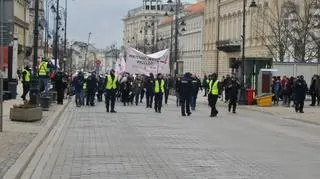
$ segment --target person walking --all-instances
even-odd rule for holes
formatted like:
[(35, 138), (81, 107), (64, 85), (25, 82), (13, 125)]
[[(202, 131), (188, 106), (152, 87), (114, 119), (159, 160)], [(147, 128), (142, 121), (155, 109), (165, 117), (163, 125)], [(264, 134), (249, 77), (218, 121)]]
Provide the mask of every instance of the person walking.
[(103, 100), (103, 96), (102, 98), (104, 91), (104, 83), (105, 79), (101, 76), (103, 75), (99, 75), (98, 83), (98, 87), (97, 98), (98, 102), (102, 102)]
[(152, 108), (153, 99), (154, 95), (154, 90), (155, 84), (154, 84), (155, 82), (154, 77), (152, 73), (150, 73), (148, 78), (147, 78), (145, 82), (144, 87), (146, 90), (146, 108)]
[(28, 93), (30, 89), (31, 72), (31, 70), (29, 66), (27, 65), (24, 69), (22, 73), (22, 81), (23, 89), (23, 93), (21, 97), (24, 101), (26, 100), (26, 96)]
[(85, 84), (84, 76), (82, 72), (78, 72), (77, 76), (74, 78), (72, 84), (73, 82), (73, 87), (75, 91), (75, 102), (77, 107), (79, 107), (84, 104), (83, 98), (84, 94), (84, 82)]
[(59, 69), (55, 76), (54, 80), (55, 82), (55, 86), (57, 93), (57, 104), (61, 104), (62, 106), (64, 97), (64, 92), (67, 86), (65, 79), (65, 74)]
[(143, 83), (140, 75), (137, 75), (135, 81), (134, 79), (133, 88), (134, 101), (137, 106), (139, 103), (139, 97), (141, 93), (143, 87)]
[(154, 92), (155, 98), (155, 102), (154, 109), (155, 107), (155, 112), (160, 113), (161, 113), (162, 102), (163, 100), (163, 95), (165, 91), (165, 81), (163, 79), (161, 74), (159, 74), (161, 73), (157, 74), (157, 79), (155, 81)]
[(111, 113), (116, 113), (115, 108), (115, 103), (117, 88), (118, 84), (117, 75), (116, 77), (115, 72), (112, 68), (112, 70), (110, 70), (110, 74), (105, 78), (105, 91), (106, 89), (105, 97), (106, 111), (109, 112), (110, 110), (110, 102), (111, 104)]
[(180, 96), (181, 82), (181, 78), (180, 77), (176, 77), (175, 84), (175, 89), (176, 101), (176, 105), (177, 107), (181, 106), (180, 103)]
[(209, 80), (206, 74), (204, 74), (204, 76), (202, 84), (203, 88), (205, 93), (203, 97), (206, 97), (208, 93), (208, 88)]
[(38, 75), (40, 83), (43, 88), (45, 92), (45, 96), (49, 95), (48, 94), (49, 82), (49, 78), (50, 70), (51, 66), (50, 65), (46, 59), (43, 59), (40, 64), (39, 67), (38, 71)]
[(129, 105), (130, 99), (130, 89), (131, 91), (130, 85), (129, 78), (128, 74), (125, 74), (123, 78), (120, 81), (120, 85), (121, 97), (121, 101), (125, 107), (128, 103)]
[(209, 104), (211, 108), (211, 113), (210, 117), (216, 117), (218, 113), (218, 111), (216, 107), (216, 104), (219, 97), (220, 94), (221, 96), (221, 84), (219, 80), (218, 79), (218, 75), (215, 73), (212, 74), (212, 79), (209, 84), (209, 92), (208, 96)]
[(192, 114), (190, 110), (190, 107), (191, 97), (193, 97), (193, 81), (190, 73), (186, 73), (182, 79), (180, 83), (180, 98), (181, 110), (181, 114), (182, 116), (186, 116), (186, 112), (189, 117)]
[(203, 91), (201, 90), (204, 90), (202, 88), (200, 79), (195, 75), (194, 75), (190, 78), (192, 78), (192, 87), (191, 91), (192, 89), (191, 104), (191, 108), (194, 112), (195, 111), (197, 99), (199, 90)]
[(306, 95), (307, 89), (307, 85), (305, 81), (303, 76), (299, 76), (296, 81), (294, 86), (295, 96), (295, 111), (297, 112), (304, 113), (303, 107), (304, 109), (304, 103)]
[(229, 100), (228, 111), (231, 112), (231, 108), (234, 114), (236, 113), (236, 109), (238, 100), (238, 92), (240, 88), (240, 84), (238, 80), (237, 80), (235, 76), (233, 76), (231, 77), (231, 81), (229, 85), (230, 86), (227, 86), (229, 93)]
[(94, 106), (95, 104), (95, 96), (97, 91), (97, 87), (98, 83), (95, 72), (92, 72), (90, 76), (88, 77), (87, 82), (87, 105)]

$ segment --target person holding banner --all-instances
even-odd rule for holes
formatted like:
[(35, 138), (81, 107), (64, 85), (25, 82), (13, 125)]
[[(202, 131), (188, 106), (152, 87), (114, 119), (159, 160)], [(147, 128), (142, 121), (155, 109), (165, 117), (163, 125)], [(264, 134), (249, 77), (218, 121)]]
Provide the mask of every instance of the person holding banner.
[(160, 113), (161, 113), (162, 102), (163, 100), (163, 95), (165, 91), (165, 82), (162, 78), (162, 76), (159, 72), (159, 74), (157, 74), (157, 79), (155, 81), (154, 91), (155, 95), (155, 112)]
[(106, 91), (105, 95), (106, 111), (109, 112), (109, 111), (110, 101), (111, 103), (111, 113), (116, 113), (115, 108), (115, 103), (117, 88), (118, 84), (118, 80), (116, 74), (115, 76), (115, 71), (113, 69), (109, 72), (111, 73), (105, 78), (105, 87)]

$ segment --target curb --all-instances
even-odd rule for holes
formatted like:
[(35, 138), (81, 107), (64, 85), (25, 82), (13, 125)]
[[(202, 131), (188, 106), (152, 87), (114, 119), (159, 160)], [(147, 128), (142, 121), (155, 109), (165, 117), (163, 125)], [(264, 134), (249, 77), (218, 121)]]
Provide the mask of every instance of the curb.
[(48, 124), (41, 130), (35, 138), (28, 146), (19, 157), (6, 173), (3, 178), (6, 179), (19, 179), (28, 166), (35, 154), (37, 150), (50, 133), (54, 127), (57, 123), (59, 118), (63, 114), (66, 109), (66, 106), (69, 105), (70, 101), (71, 100), (67, 100), (65, 104), (61, 106), (61, 108), (54, 113), (48, 120)]

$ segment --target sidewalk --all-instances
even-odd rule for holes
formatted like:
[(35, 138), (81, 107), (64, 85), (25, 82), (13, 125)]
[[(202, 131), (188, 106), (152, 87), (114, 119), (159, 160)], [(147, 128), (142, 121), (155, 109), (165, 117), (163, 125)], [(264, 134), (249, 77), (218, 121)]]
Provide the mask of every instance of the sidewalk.
[[(277, 106), (269, 107), (247, 106), (243, 105), (238, 107), (240, 109), (244, 109), (265, 113), (267, 113), (280, 118), (295, 120), (307, 123), (318, 125), (320, 125), (320, 107), (317, 106), (315, 107), (308, 106), (310, 105), (310, 101), (307, 101), (305, 104), (304, 112), (306, 112), (302, 114), (300, 113), (296, 113), (294, 108), (292, 107), (285, 107), (281, 105)], [(208, 104), (207, 99), (207, 97), (203, 97), (202, 95), (198, 97), (198, 103), (207, 105)], [(219, 100), (217, 105), (227, 107), (227, 104)]]
[(14, 122), (9, 119), (10, 108), (14, 105), (24, 103), (20, 99), (19, 90), (18, 88), (18, 93), (17, 100), (4, 101), (3, 106), (3, 131), (0, 135), (0, 178), (2, 178), (11, 166), (15, 164), (16, 161), (28, 146), (32, 144), (32, 142), (38, 135), (42, 131), (50, 124), (49, 122), (55, 114), (62, 110), (67, 103), (67, 102), (63, 105), (60, 106), (56, 105), (52, 105), (49, 110), (51, 111), (43, 112), (43, 117), (40, 121), (32, 123)]

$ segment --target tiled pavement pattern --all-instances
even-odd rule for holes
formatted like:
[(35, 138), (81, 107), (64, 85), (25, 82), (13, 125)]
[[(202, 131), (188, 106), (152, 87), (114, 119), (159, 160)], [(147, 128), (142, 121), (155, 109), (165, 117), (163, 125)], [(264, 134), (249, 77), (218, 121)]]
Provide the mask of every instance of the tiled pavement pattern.
[(51, 173), (51, 178), (91, 179), (100, 178), (178, 178), (186, 179), (191, 178), (234, 179), (246, 178), (259, 179), (276, 179), (280, 178), (293, 179), (320, 179), (320, 127), (318, 126), (285, 119), (277, 119), (270, 115), (241, 109), (237, 115), (227, 114), (224, 109), (220, 109), (219, 117), (214, 120), (208, 117), (208, 109), (204, 104), (190, 117), (180, 118), (178, 110), (174, 105), (165, 106), (162, 114), (157, 114), (151, 109), (146, 109), (142, 106), (117, 107), (118, 113), (114, 114), (106, 113), (102, 102), (95, 107), (69, 107), (67, 112), (71, 113), (71, 120), (67, 127), (66, 135)]

